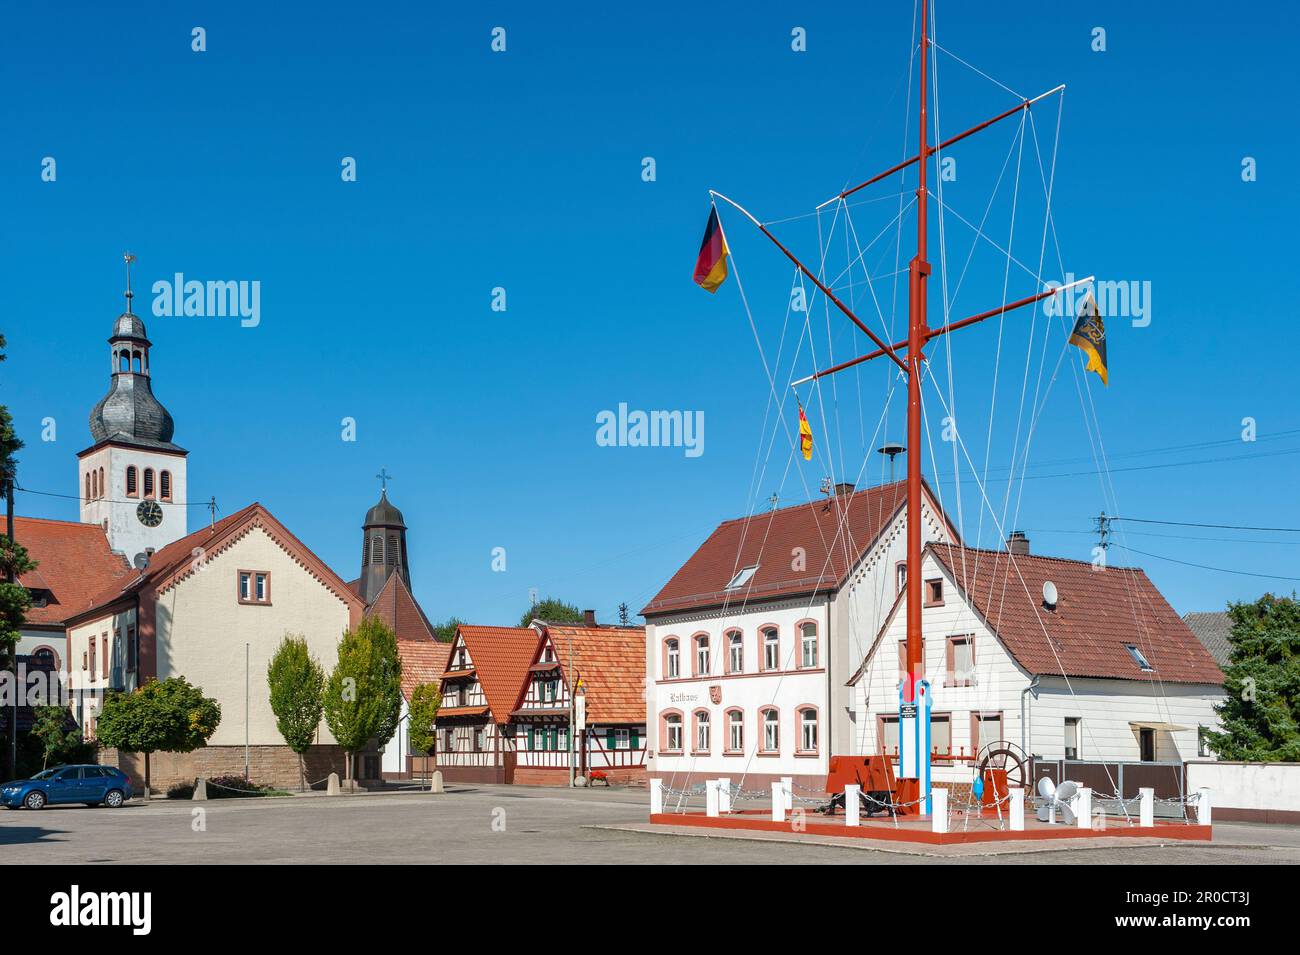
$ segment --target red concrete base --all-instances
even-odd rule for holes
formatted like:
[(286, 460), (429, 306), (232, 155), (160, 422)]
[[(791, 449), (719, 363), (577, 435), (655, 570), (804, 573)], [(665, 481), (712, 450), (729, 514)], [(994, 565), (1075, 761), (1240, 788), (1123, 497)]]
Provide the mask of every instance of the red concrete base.
[(943, 846), (979, 843), (1003, 843), (1027, 840), (1068, 839), (1151, 838), (1208, 841), (1212, 838), (1211, 827), (1194, 824), (1158, 822), (1152, 827), (1140, 827), (1122, 818), (1107, 818), (1105, 828), (1083, 829), (1062, 824), (1050, 825), (1027, 817), (1023, 832), (990, 828), (987, 819), (972, 818), (964, 831), (960, 817), (953, 820), (953, 832), (933, 833), (929, 816), (900, 817), (896, 824), (887, 818), (862, 819), (858, 827), (848, 827), (842, 817), (827, 817), (812, 813), (804, 814), (797, 827), (790, 817), (784, 822), (773, 822), (767, 812), (745, 811), (711, 818), (699, 812), (664, 814), (651, 814), (649, 821), (653, 824), (714, 829), (777, 832), (822, 837), (845, 837)]

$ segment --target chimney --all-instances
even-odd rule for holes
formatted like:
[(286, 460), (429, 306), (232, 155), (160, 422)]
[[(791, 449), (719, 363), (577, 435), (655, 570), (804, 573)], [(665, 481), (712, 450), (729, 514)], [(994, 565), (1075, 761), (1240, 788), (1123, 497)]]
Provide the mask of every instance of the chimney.
[(1023, 531), (1012, 530), (1007, 540), (1006, 545), (1008, 553), (1015, 555), (1028, 555), (1030, 552), (1030, 542)]
[(836, 496), (853, 494), (855, 491), (855, 484), (850, 482), (839, 482), (841, 483), (836, 483), (834, 488)]
[(594, 628), (598, 626), (596, 616), (596, 611), (592, 609), (587, 609), (583, 611), (584, 623), (585, 626)]

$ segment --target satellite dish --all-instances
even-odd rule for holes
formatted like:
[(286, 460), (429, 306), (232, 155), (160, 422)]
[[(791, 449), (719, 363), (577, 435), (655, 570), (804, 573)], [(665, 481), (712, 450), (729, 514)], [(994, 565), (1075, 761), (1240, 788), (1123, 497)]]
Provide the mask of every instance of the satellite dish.
[(1054, 610), (1057, 605), (1059, 597), (1056, 586), (1050, 579), (1044, 582), (1042, 589), (1043, 603), (1047, 609)]
[(150, 556), (147, 552), (138, 552), (133, 559), (133, 564), (137, 570), (143, 571), (148, 567)]

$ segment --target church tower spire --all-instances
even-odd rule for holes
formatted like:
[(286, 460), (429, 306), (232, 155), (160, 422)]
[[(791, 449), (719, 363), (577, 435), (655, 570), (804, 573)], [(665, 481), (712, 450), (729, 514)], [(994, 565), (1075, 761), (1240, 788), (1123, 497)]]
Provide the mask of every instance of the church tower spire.
[(126, 310), (115, 320), (110, 339), (110, 388), (92, 410), (88, 421), (93, 444), (78, 454), (78, 472), (82, 522), (100, 524), (109, 536), (110, 546), (141, 567), (153, 552), (187, 533), (186, 496), (186, 450), (173, 443), (174, 420), (152, 391), (151, 343), (142, 320), (134, 314), (131, 269), (136, 257), (129, 252), (124, 255), (127, 273)]
[(411, 585), (407, 557), (406, 528), (402, 514), (387, 498), (386, 483), (391, 477), (383, 468), (377, 476), (381, 481), (381, 498), (367, 513), (363, 525), (363, 551), (358, 593), (368, 606), (372, 603), (393, 573), (398, 573), (409, 590)]

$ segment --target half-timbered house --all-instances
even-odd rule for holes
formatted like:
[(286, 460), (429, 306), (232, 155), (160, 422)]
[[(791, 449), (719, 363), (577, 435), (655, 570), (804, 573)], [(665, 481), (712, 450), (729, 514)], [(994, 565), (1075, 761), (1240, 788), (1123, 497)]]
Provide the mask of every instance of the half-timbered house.
[(625, 782), (644, 778), (646, 746), (644, 687), (645, 683), (645, 627), (597, 625), (591, 612), (583, 625), (533, 622), (540, 637), (514, 712), (517, 760), (516, 783), (567, 785), (571, 758), (575, 776), (604, 778), (610, 782)]
[(516, 766), (516, 741), (511, 717), (535, 654), (539, 633), (532, 628), (460, 625), (450, 648), (441, 683), (442, 700), (437, 719), (437, 763), (445, 781), (513, 783)]

